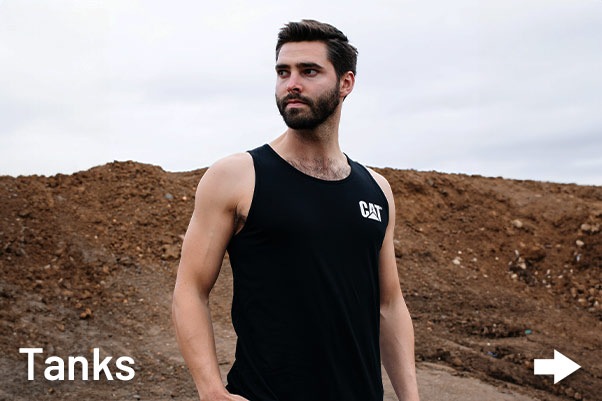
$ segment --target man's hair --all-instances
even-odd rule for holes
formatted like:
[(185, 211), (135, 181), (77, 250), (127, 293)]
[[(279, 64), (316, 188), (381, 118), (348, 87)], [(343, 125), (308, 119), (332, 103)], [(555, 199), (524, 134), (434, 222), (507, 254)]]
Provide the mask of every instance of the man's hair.
[(345, 72), (351, 71), (356, 75), (356, 69), (358, 50), (350, 44), (347, 37), (340, 30), (329, 24), (313, 20), (308, 20), (304, 19), (299, 22), (289, 22), (280, 30), (276, 47), (276, 59), (278, 58), (281, 47), (286, 43), (290, 42), (317, 41), (325, 43), (327, 47), (328, 60), (333, 64), (338, 78), (341, 78)]

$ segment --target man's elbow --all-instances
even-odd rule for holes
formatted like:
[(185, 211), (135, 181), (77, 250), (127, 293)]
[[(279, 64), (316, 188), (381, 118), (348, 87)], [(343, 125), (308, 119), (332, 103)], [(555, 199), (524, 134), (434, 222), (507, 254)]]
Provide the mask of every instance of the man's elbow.
[(380, 302), (380, 311), (394, 309), (400, 306), (400, 304), (405, 304), (405, 302), (400, 288), (396, 288), (392, 290), (385, 293), (381, 293)]
[(204, 301), (202, 296), (200, 292), (190, 288), (180, 285), (177, 282), (172, 295), (171, 310), (171, 314), (172, 320), (175, 324), (178, 317), (182, 314), (186, 314), (185, 309), (195, 304), (208, 304), (208, 300)]
[(178, 324), (178, 317), (180, 309), (181, 302), (180, 300), (181, 296), (177, 286), (176, 287), (172, 295), (171, 310), (171, 319), (172, 323), (177, 330)]

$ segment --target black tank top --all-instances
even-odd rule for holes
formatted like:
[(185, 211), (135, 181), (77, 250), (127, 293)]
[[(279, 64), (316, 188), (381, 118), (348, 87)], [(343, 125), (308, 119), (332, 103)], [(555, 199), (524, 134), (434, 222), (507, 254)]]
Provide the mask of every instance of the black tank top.
[(231, 239), (227, 249), (233, 272), (232, 322), (238, 337), (234, 364), (228, 374), (228, 391), (256, 401), (383, 401), (383, 394), (379, 345), (379, 300), (378, 259), (389, 216), (388, 202), (384, 194), (369, 172), (361, 165), (348, 159), (351, 169), (350, 176), (338, 181), (325, 181), (302, 173), (283, 159), (267, 144), (251, 151), (255, 172), (255, 187), (251, 205), (244, 228)]

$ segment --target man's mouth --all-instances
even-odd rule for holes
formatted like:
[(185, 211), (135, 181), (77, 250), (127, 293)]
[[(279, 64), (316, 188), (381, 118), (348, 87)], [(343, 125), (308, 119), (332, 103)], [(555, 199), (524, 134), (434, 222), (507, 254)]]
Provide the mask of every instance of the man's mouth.
[(287, 105), (305, 105), (306, 103), (300, 100), (294, 99), (293, 99), (286, 102)]

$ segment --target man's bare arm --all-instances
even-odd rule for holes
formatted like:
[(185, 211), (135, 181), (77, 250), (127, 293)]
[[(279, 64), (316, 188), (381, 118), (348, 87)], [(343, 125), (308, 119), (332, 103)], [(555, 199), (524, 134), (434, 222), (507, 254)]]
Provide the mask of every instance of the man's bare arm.
[(244, 400), (243, 397), (229, 394), (222, 383), (216, 352), (214, 334), (209, 307), (209, 294), (218, 277), (227, 245), (235, 230), (235, 223), (240, 201), (243, 197), (253, 175), (252, 162), (249, 154), (242, 154), (229, 157), (218, 162), (208, 169), (198, 185), (195, 201), (195, 208), (182, 247), (182, 253), (173, 296), (172, 315), (179, 347), (195, 382), (201, 401), (233, 400)]
[(373, 174), (386, 195), (389, 205), (389, 222), (380, 253), (379, 266), (380, 300), (380, 344), (382, 361), (398, 398), (402, 401), (418, 401), (419, 397), (416, 376), (414, 346), (414, 331), (410, 315), (401, 291), (394, 249), (395, 204), (393, 195), (389, 185), (385, 178), (373, 172)]

